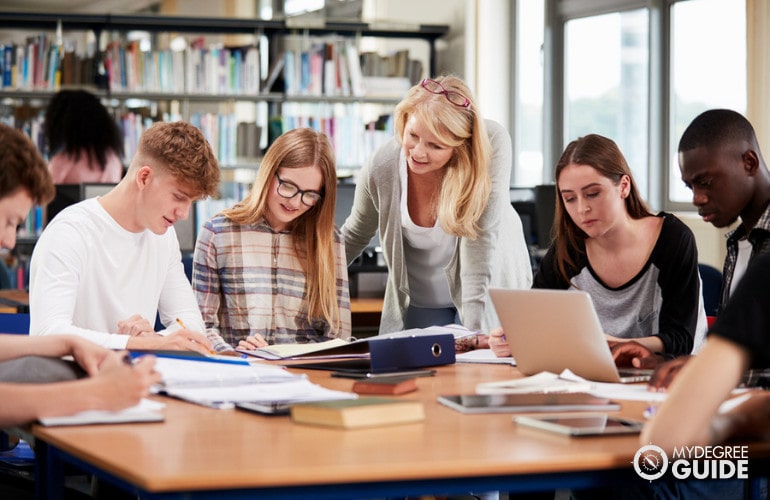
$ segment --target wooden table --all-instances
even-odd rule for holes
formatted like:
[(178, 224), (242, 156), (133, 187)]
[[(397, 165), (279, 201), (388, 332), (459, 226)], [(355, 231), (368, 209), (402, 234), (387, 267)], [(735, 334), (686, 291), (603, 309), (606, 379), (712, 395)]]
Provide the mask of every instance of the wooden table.
[(0, 289), (0, 308), (3, 312), (18, 313), (29, 313), (29, 299), (27, 290), (7, 289)]
[[(525, 491), (604, 486), (620, 482), (629, 485), (642, 481), (631, 468), (632, 458), (639, 447), (638, 436), (570, 438), (515, 426), (509, 414), (465, 415), (436, 403), (437, 395), (472, 392), (478, 382), (518, 377), (516, 368), (500, 365), (459, 364), (438, 368), (437, 376), (418, 379), (419, 392), (400, 397), (424, 400), (427, 419), (421, 423), (356, 430), (340, 430), (293, 424), (288, 417), (267, 417), (235, 410), (215, 410), (167, 399), (166, 422), (158, 423), (48, 428), (36, 425), (32, 429), (46, 476), (41, 485), (51, 489), (54, 496), (61, 485), (63, 463), (73, 464), (148, 498), (245, 498), (248, 494), (274, 498), (364, 498), (426, 494), (444, 494), (477, 491)], [(330, 388), (350, 390), (353, 381), (331, 378), (328, 372), (309, 370), (310, 379)], [(620, 414), (641, 419), (644, 403), (627, 401)]]
[(383, 302), (383, 298), (365, 297), (355, 297), (350, 299), (351, 311), (351, 324), (354, 336), (361, 336), (361, 332), (369, 332), (376, 334), (380, 324)]

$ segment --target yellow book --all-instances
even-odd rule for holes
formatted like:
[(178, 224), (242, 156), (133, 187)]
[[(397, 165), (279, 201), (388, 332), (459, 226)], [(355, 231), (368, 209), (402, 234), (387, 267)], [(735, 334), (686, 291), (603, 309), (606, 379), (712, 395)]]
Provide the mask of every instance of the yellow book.
[(349, 429), (408, 423), (423, 421), (425, 417), (422, 401), (381, 398), (377, 397), (365, 397), (356, 399), (346, 400), (323, 401), (297, 404), (291, 406), (291, 417), (294, 422), (315, 425), (343, 428)]

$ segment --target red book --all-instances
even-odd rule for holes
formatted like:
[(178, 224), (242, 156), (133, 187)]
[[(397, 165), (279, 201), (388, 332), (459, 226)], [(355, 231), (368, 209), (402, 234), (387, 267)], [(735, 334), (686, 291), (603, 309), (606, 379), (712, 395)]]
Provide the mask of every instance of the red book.
[(392, 377), (385, 377), (374, 379), (357, 380), (353, 386), (352, 391), (358, 394), (398, 395), (416, 391), (417, 387), (416, 378), (400, 376), (394, 376)]

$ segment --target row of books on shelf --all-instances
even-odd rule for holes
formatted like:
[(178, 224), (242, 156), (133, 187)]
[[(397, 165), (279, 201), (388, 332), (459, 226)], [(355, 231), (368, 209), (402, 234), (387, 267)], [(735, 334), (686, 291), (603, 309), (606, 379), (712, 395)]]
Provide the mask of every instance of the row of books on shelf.
[(0, 272), (5, 274), (0, 280), (7, 289), (24, 290), (28, 288), (29, 278), (29, 258), (22, 259), (15, 257), (3, 260), (0, 264)]
[[(59, 88), (62, 82), (62, 70), (64, 66), (64, 48), (45, 33), (41, 33), (35, 36), (29, 37), (22, 44), (8, 43), (1, 45), (2, 51), (2, 59), (0, 63), (2, 88), (19, 88), (54, 89)], [(74, 71), (68, 58), (67, 69)]]
[[(327, 134), (333, 146), (338, 167), (342, 169), (356, 169), (363, 165), (376, 150), (393, 135), (392, 115), (382, 115), (379, 120), (365, 123), (359, 104), (336, 104), (327, 106), (311, 103), (294, 104), (286, 103), (282, 115), (271, 117), (268, 126), (267, 144), (286, 131), (301, 127), (309, 127)], [(226, 166), (255, 165), (262, 152), (262, 128), (255, 122), (238, 122), (235, 114), (193, 113), (189, 117), (189, 121), (203, 131), (221, 165)], [(165, 121), (183, 120), (181, 114), (165, 113), (153, 117), (142, 111), (127, 110), (115, 114), (123, 136), (124, 154), (123, 161), (126, 166), (134, 156), (142, 133), (159, 118)], [(41, 152), (45, 151), (43, 133), (44, 117), (42, 113), (18, 125), (11, 115), (3, 116), (0, 120), (10, 126), (20, 126)]]
[(140, 41), (110, 41), (99, 59), (77, 52), (76, 44), (69, 41), (66, 45), (43, 32), (20, 43), (1, 44), (0, 88), (27, 90), (58, 90), (61, 86), (84, 85), (107, 86), (112, 92), (197, 94), (214, 95), (249, 95), (282, 90), (288, 95), (327, 96), (356, 96), (399, 97), (422, 77), (422, 62), (410, 59), (405, 49), (386, 56), (369, 51), (360, 55), (352, 39), (339, 37), (311, 39), (305, 36), (286, 36), (282, 42), (285, 48), (274, 60), (267, 75), (261, 73), (260, 49), (257, 45), (227, 46), (220, 44), (206, 44), (202, 37), (192, 39), (183, 50), (164, 49), (142, 50)]
[[(261, 128), (252, 122), (237, 122), (235, 114), (192, 113), (188, 119), (191, 123), (201, 129), (211, 145), (215, 155), (222, 164), (229, 165), (245, 160), (254, 160), (262, 154), (259, 147), (261, 132)], [(180, 114), (165, 113), (157, 117), (152, 117), (140, 111), (129, 111), (118, 113), (115, 118), (123, 135), (124, 155), (123, 162), (127, 165), (136, 153), (139, 139), (144, 131), (160, 118), (164, 121), (178, 121), (183, 119)], [(44, 117), (41, 113), (18, 125), (13, 116), (7, 115), (3, 116), (0, 121), (14, 127), (20, 125), (22, 130), (35, 144), (41, 152), (45, 151), (43, 132)]]
[(186, 93), (199, 94), (259, 94), (261, 85), (259, 48), (255, 45), (230, 47), (213, 44), (206, 47), (202, 39), (196, 39), (188, 47), (181, 51), (171, 50), (140, 51), (138, 40), (125, 44), (115, 41), (110, 43), (105, 54), (105, 68), (108, 74), (109, 88), (113, 91)]
[(302, 113), (301, 106), (294, 107), (286, 105), (282, 115), (272, 117), (268, 125), (268, 140), (270, 141), (284, 132), (295, 128), (308, 127), (324, 133), (329, 137), (334, 149), (337, 167), (347, 169), (356, 169), (363, 165), (380, 146), (393, 136), (393, 130), (392, 119), (390, 115), (383, 115), (382, 119), (376, 122), (364, 123), (360, 115), (355, 113), (313, 114)]
[(287, 36), (284, 41), (283, 57), (276, 60), (268, 76), (263, 90), (268, 91), (272, 90), (275, 82), (282, 74), (285, 94), (290, 95), (329, 96), (356, 96), (401, 97), (422, 75), (422, 64), (418, 61), (409, 59), (407, 50), (398, 51), (392, 55), (382, 55), (372, 52), (359, 53), (351, 40), (343, 38), (310, 40), (300, 36)]

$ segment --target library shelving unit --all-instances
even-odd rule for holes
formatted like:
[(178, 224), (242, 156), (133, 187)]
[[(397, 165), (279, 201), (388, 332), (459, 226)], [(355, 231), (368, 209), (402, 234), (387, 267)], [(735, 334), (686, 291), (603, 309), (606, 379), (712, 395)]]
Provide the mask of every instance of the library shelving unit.
[[(286, 54), (280, 47), (293, 37), (310, 46), (320, 40), (342, 40), (343, 45), (357, 50), (361, 37), (422, 40), (429, 46), (428, 75), (434, 74), (436, 65), (436, 41), (449, 31), (446, 25), (380, 26), (363, 22), (312, 21), (228, 18), (0, 12), (0, 55), (0, 119), (14, 122), (40, 144), (40, 113), (48, 99), (61, 88), (84, 88), (94, 93), (115, 110), (116, 119), (131, 114), (131, 105), (156, 110), (152, 119), (139, 117), (129, 126), (122, 124), (123, 131), (132, 129), (136, 140), (147, 123), (143, 120), (184, 119), (200, 126), (211, 142), (224, 170), (223, 180), (231, 184), (213, 206), (198, 205), (195, 211), (200, 224), (210, 214), (241, 198), (258, 166), (259, 153), (268, 142), (276, 120), (280, 122), (279, 132), (297, 126), (329, 127), (340, 171), (355, 171), (378, 144), (367, 135), (374, 132), (374, 123), (364, 119), (364, 108), (375, 106), (389, 114), (400, 98), (397, 91), (384, 95), (373, 95), (349, 90), (267, 91), (265, 84), (278, 59)], [(62, 39), (92, 32), (95, 47), (86, 58), (87, 70), (78, 69), (78, 73), (87, 76), (87, 81), (72, 81), (63, 77), (67, 48), (62, 46)], [(237, 129), (236, 107), (242, 110), (244, 106), (253, 108), (245, 114), (260, 128), (256, 155), (240, 156)], [(170, 69), (152, 72), (152, 84), (142, 80), (147, 74), (144, 68), (133, 76), (140, 83), (131, 84), (130, 68), (121, 66), (131, 51), (156, 64), (165, 58)], [(36, 59), (40, 69), (15, 78), (10, 71), (18, 56), (22, 60)], [(224, 61), (225, 70), (203, 64), (192, 69), (189, 60), (200, 49), (204, 60)], [(132, 32), (150, 33), (152, 49), (142, 48), (127, 36)], [(172, 36), (188, 37), (187, 49), (170, 51), (168, 38)], [(256, 52), (257, 63), (256, 76), (245, 76), (250, 52)], [(39, 113), (36, 117), (15, 112), (21, 107), (31, 107)], [(36, 127), (18, 121), (38, 119)], [(222, 42), (227, 37), (249, 42)], [(220, 71), (220, 80), (211, 77), (211, 71)], [(212, 45), (205, 45), (205, 36), (216, 40)], [(126, 160), (134, 155), (129, 147), (126, 151)], [(159, 106), (170, 113), (163, 115), (157, 112)], [(33, 234), (28, 240), (31, 249), (35, 239)], [(213, 133), (204, 127), (212, 121)], [(359, 65), (359, 55), (356, 51), (354, 59)], [(328, 120), (341, 120), (330, 125)]]
[[(303, 26), (296, 19), (276, 20), (189, 17), (0, 12), (0, 30), (19, 32), (20, 42), (4, 43), (0, 98), (5, 104), (15, 101), (44, 103), (60, 87), (86, 87), (104, 100), (121, 103), (140, 100), (151, 104), (175, 102), (176, 117), (194, 122), (192, 115), (195, 108), (227, 103), (251, 103), (260, 107), (259, 118), (255, 118), (264, 133), (260, 144), (265, 145), (270, 117), (302, 116), (283, 126), (283, 130), (297, 126), (323, 127), (323, 121), (338, 116), (362, 116), (361, 106), (378, 104), (392, 109), (403, 93), (397, 91), (378, 95), (353, 92), (349, 89), (303, 89), (297, 92), (266, 92), (264, 84), (276, 60), (285, 54), (274, 49), (290, 37), (301, 37), (304, 44), (315, 43), (319, 37), (333, 37), (353, 45), (362, 37), (423, 40), (429, 47), (428, 75), (435, 72), (436, 41), (448, 32), (447, 25), (422, 25), (399, 29), (382, 28), (362, 22), (312, 21), (312, 25)], [(62, 34), (92, 31), (99, 48), (88, 62), (87, 81), (72, 81), (62, 76), (65, 70), (66, 51), (62, 46)], [(156, 37), (163, 34), (198, 37), (187, 49), (173, 51), (156, 41), (152, 50), (141, 49), (138, 42), (128, 41), (126, 34), (132, 32), (146, 32)], [(229, 47), (220, 41), (214, 46), (201, 48), (205, 42), (204, 36), (247, 35), (248, 46)], [(339, 154), (338, 161), (344, 169), (359, 166), (370, 151), (357, 151), (352, 154)], [(38, 70), (23, 71), (16, 67), (17, 76), (11, 76), (11, 59), (20, 58), (30, 64), (30, 51), (32, 60), (42, 67)], [(230, 137), (215, 141), (210, 138), (224, 166), (238, 162), (225, 146), (221, 152), (214, 142), (232, 144)], [(256, 59), (256, 76), (248, 71), (247, 60), (253, 48)], [(321, 107), (320, 118), (303, 116), (314, 104)], [(218, 128), (235, 131), (236, 123), (227, 123)], [(354, 130), (362, 132), (367, 122), (355, 123)], [(339, 146), (357, 141), (348, 137)], [(309, 71), (303, 59), (301, 72)], [(222, 116), (221, 108), (212, 112)], [(39, 36), (24, 36), (37, 31)], [(149, 77), (147, 69), (154, 65)]]

